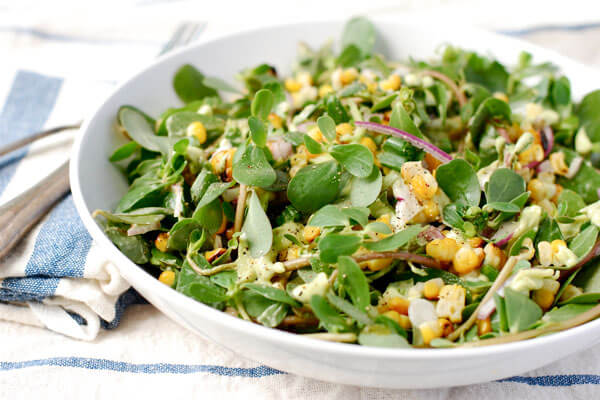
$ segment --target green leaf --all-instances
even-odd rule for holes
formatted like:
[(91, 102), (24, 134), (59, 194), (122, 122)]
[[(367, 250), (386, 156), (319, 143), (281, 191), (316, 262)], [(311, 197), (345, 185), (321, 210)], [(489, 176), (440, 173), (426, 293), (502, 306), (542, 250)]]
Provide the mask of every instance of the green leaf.
[(251, 111), (252, 115), (262, 120), (266, 120), (274, 104), (274, 99), (273, 94), (270, 90), (264, 89), (260, 89), (255, 95), (251, 105)]
[(214, 96), (218, 95), (216, 90), (205, 85), (204, 82), (204, 75), (192, 65), (186, 64), (178, 69), (174, 76), (173, 83), (174, 89), (177, 95), (185, 104), (193, 101), (202, 99), (209, 96)]
[(492, 210), (510, 213), (517, 213), (520, 211), (520, 207), (512, 203), (508, 202), (489, 202), (491, 203), (487, 203), (485, 207), (490, 209)]
[(351, 45), (353, 45), (360, 49), (360, 50), (364, 56), (371, 54), (376, 38), (375, 27), (367, 18), (358, 16), (351, 19), (346, 23), (342, 34), (341, 43), (341, 48), (346, 48)]
[(287, 191), (288, 198), (294, 207), (300, 211), (310, 213), (314, 212), (323, 206), (331, 203), (337, 198), (340, 188), (340, 169), (339, 164), (335, 161), (322, 162), (324, 163), (308, 165), (299, 170), (289, 183)]
[(277, 178), (276, 172), (269, 163), (263, 149), (252, 145), (248, 145), (238, 160), (233, 163), (233, 178), (239, 182), (250, 186), (267, 187), (273, 184)]
[(248, 211), (242, 229), (243, 234), (245, 234), (248, 244), (251, 256), (254, 258), (259, 258), (267, 253), (271, 248), (273, 239), (272, 228), (268, 218), (264, 210), (256, 193), (253, 191), (249, 201)]
[(328, 114), (334, 121), (337, 124), (350, 121), (350, 117), (346, 109), (340, 101), (335, 95), (331, 94), (325, 98), (325, 104), (326, 110)]
[(329, 227), (341, 227), (345, 226), (349, 224), (348, 216), (341, 211), (337, 206), (333, 205), (326, 205), (317, 211), (308, 222), (308, 226)]
[(512, 113), (509, 104), (503, 101), (492, 97), (489, 97), (480, 104), (469, 123), (469, 128), (471, 132), (473, 141), (477, 146), (479, 143), (479, 139), (485, 130), (487, 123), (491, 120), (500, 120), (510, 122)]
[(584, 201), (581, 196), (573, 191), (568, 189), (564, 189), (559, 196), (557, 204), (558, 204), (557, 215), (561, 216), (574, 217), (578, 215), (580, 210), (586, 206)]
[(200, 228), (200, 224), (195, 220), (191, 218), (180, 219), (177, 223), (175, 223), (169, 232), (169, 237), (167, 245), (170, 250), (175, 250), (182, 251), (187, 248), (190, 236), (193, 231)]
[(340, 210), (353, 221), (362, 226), (366, 226), (368, 222), (368, 218), (370, 214), (370, 210), (365, 207), (345, 207)]
[(415, 136), (420, 138), (425, 139), (423, 135), (419, 129), (414, 123), (410, 116), (403, 107), (401, 102), (397, 102), (393, 107), (393, 110), (390, 119), (390, 126), (404, 131)]
[[(593, 203), (598, 200), (597, 188), (600, 188), (600, 174), (588, 161), (584, 160), (577, 174), (572, 179), (568, 179), (564, 177), (559, 177), (557, 183), (563, 186), (564, 189), (569, 189), (580, 195), (587, 204)], [(561, 150), (565, 155), (565, 160), (569, 165), (578, 154), (574, 151), (562, 147)], [(598, 134), (600, 138), (600, 128)]]
[(506, 287), (504, 291), (504, 298), (506, 309), (506, 315), (508, 324), (508, 328), (511, 333), (516, 333), (527, 329), (534, 323), (540, 319), (543, 313), (540, 307), (527, 296), (516, 291), (508, 287)]
[(339, 256), (350, 255), (357, 251), (360, 246), (361, 241), (360, 237), (354, 235), (336, 234), (331, 234), (325, 235), (319, 242), (320, 257), (322, 261), (330, 263), (336, 263)]
[(479, 205), (481, 193), (478, 178), (472, 166), (463, 159), (455, 159), (447, 163), (439, 166), (436, 173), (436, 179), (440, 187), (452, 201), (466, 205), (475, 206)]
[(429, 90), (433, 95), (436, 101), (439, 115), (443, 127), (444, 123), (445, 125), (446, 120), (447, 112), (451, 99), (451, 93), (447, 90), (445, 85), (438, 82), (433, 85)]
[(575, 278), (572, 283), (576, 286), (581, 288), (584, 293), (600, 293), (600, 260), (595, 260), (583, 266)]
[(143, 113), (138, 110), (128, 106), (124, 106), (119, 109), (118, 116), (119, 123), (128, 134), (130, 138), (144, 148), (151, 151), (160, 152), (164, 154), (168, 154), (170, 150), (170, 143), (168, 138), (155, 135), (154, 128)]
[(136, 150), (138, 150), (140, 146), (136, 142), (132, 141), (127, 143), (115, 150), (111, 156), (110, 155), (109, 161), (114, 162), (120, 161), (130, 157), (130, 156), (134, 154)]
[(372, 204), (378, 197), (382, 187), (383, 180), (381, 172), (379, 168), (373, 168), (371, 174), (366, 178), (353, 177), (351, 181), (351, 187), (349, 196), (350, 202), (353, 206), (366, 207)]
[(164, 197), (163, 191), (167, 185), (167, 184), (160, 180), (144, 176), (142, 176), (135, 181), (124, 196), (120, 200), (115, 210), (118, 213), (124, 213), (137, 208), (157, 206), (162, 205), (162, 200)]
[(366, 241), (362, 243), (364, 247), (369, 250), (379, 252), (394, 251), (404, 246), (416, 238), (419, 233), (424, 230), (423, 226), (417, 225), (412, 225), (399, 232), (398, 232), (393, 235), (377, 241)]
[(559, 227), (555, 220), (548, 217), (543, 219), (539, 226), (536, 236), (535, 240), (536, 248), (540, 241), (543, 241), (551, 242), (558, 239), (562, 240), (564, 239)]
[(329, 142), (335, 141), (336, 137), (336, 125), (333, 119), (327, 115), (323, 115), (317, 119), (317, 124), (321, 132)]
[(342, 256), (338, 258), (338, 281), (340, 285), (342, 285), (350, 297), (354, 305), (360, 310), (365, 311), (370, 304), (369, 285), (365, 276), (357, 263), (350, 256)]
[(198, 208), (204, 207), (218, 198), (228, 189), (234, 185), (234, 181), (230, 182), (215, 182), (210, 184), (202, 196), (200, 200), (197, 205)]
[(128, 236), (127, 233), (120, 229), (115, 227), (105, 227), (105, 233), (109, 238), (119, 249), (123, 253), (132, 261), (137, 264), (146, 264), (150, 259), (150, 249), (148, 243), (140, 235)]
[(250, 116), (248, 119), (248, 123), (252, 139), (253, 142), (259, 147), (265, 147), (267, 140), (267, 129), (265, 125), (261, 120), (254, 116)]
[(592, 142), (596, 142), (600, 141), (600, 90), (595, 90), (595, 91), (588, 93), (582, 100), (576, 109), (576, 113), (579, 118), (581, 126), (585, 129), (586, 133)]
[(526, 185), (524, 179), (511, 169), (503, 168), (499, 168), (493, 172), (486, 187), (486, 198), (489, 203), (502, 202), (506, 203), (511, 201), (526, 191)]
[(320, 143), (315, 140), (307, 134), (304, 134), (303, 137), (304, 143), (307, 148), (308, 152), (312, 154), (319, 154), (323, 153), (323, 149)]
[(203, 169), (198, 175), (195, 180), (190, 190), (193, 202), (198, 203), (205, 193), (210, 186), (210, 185), (219, 181), (216, 175), (205, 169)]
[(214, 129), (222, 129), (224, 126), (222, 120), (219, 120), (212, 116), (199, 114), (194, 111), (181, 111), (173, 114), (168, 117), (165, 124), (167, 130), (168, 136), (178, 138), (187, 136), (187, 130), (190, 124), (194, 122), (201, 122), (207, 131)]
[[(571, 304), (589, 304), (596, 305), (600, 300), (600, 293), (583, 293), (585, 294), (578, 295), (568, 299), (568, 300), (560, 303), (560, 305)], [(559, 297), (558, 295), (555, 297)]]
[(101, 210), (96, 211), (93, 215), (101, 215), (109, 221), (120, 223), (141, 225), (154, 224), (161, 221), (166, 215), (172, 214), (172, 210), (167, 208), (157, 207), (149, 207), (145, 208), (140, 208), (127, 213), (111, 213)]
[(578, 258), (581, 259), (583, 258), (592, 250), (596, 243), (598, 236), (599, 231), (597, 227), (593, 225), (590, 225), (582, 231), (569, 243), (569, 247)]
[(336, 308), (342, 312), (346, 314), (361, 324), (366, 325), (373, 323), (371, 319), (365, 311), (359, 309), (355, 306), (346, 300), (336, 295), (331, 292), (327, 293), (327, 300)]
[[(184, 262), (183, 266), (178, 274), (178, 278), (176, 286), (177, 291), (185, 295), (193, 298), (199, 301), (214, 307), (218, 307), (227, 298), (225, 289), (216, 285), (208, 277), (199, 275), (193, 270), (187, 262)], [(211, 267), (204, 258), (205, 257), (196, 256), (196, 262), (202, 267)]]
[[(374, 325), (376, 326), (367, 327), (358, 335), (358, 344), (365, 346), (392, 348), (410, 348), (411, 346), (405, 338), (392, 331), (387, 327)], [(385, 329), (376, 329), (380, 327)]]
[(348, 329), (348, 325), (345, 320), (327, 301), (324, 297), (315, 294), (310, 301), (310, 305), (315, 315), (328, 332), (336, 333), (344, 331)]
[(216, 77), (207, 77), (205, 76), (203, 80), (204, 85), (215, 90), (218, 90), (226, 92), (235, 93), (240, 93), (240, 90), (234, 87), (224, 80), (220, 78)]
[(347, 144), (343, 145), (335, 145), (330, 151), (331, 156), (335, 159), (349, 172), (356, 177), (363, 178), (370, 176), (373, 169), (374, 161), (373, 155), (367, 147), (361, 144)]
[(192, 216), (192, 218), (198, 222), (201, 226), (210, 232), (214, 233), (218, 230), (222, 223), (223, 214), (223, 210), (219, 199), (215, 199), (210, 203), (202, 207), (197, 207)]
[(279, 325), (283, 320), (287, 314), (289, 310), (289, 306), (285, 304), (281, 303), (270, 304), (261, 314), (259, 314), (256, 318), (257, 321), (263, 325), (268, 327), (273, 328)]
[(295, 300), (285, 291), (271, 286), (253, 283), (245, 283), (244, 287), (253, 291), (271, 300), (278, 302), (287, 304), (293, 307), (300, 307), (303, 305)]
[(350, 67), (355, 65), (362, 60), (362, 56), (361, 51), (356, 45), (351, 44), (345, 47), (336, 60), (336, 64), (340, 66), (345, 68)]
[(374, 103), (371, 109), (372, 112), (376, 112), (380, 110), (384, 109), (390, 106), (397, 96), (398, 96), (397, 93), (392, 93), (392, 94), (384, 96), (385, 97), (380, 98), (376, 101), (374, 101)]
[(544, 322), (555, 323), (566, 321), (571, 319), (587, 311), (596, 306), (596, 304), (568, 304), (561, 307), (553, 309), (544, 315), (543, 320)]
[(508, 332), (509, 328), (506, 312), (506, 306), (505, 299), (494, 292), (493, 298), (496, 305), (496, 312), (499, 318), (499, 330), (503, 332)]

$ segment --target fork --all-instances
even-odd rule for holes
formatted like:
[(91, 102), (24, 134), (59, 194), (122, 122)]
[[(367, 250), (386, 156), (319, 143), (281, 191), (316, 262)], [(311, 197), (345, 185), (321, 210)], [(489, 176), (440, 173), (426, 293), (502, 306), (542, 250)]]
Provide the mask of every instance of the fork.
[[(0, 258), (4, 258), (38, 221), (52, 209), (54, 205), (70, 191), (69, 174), (69, 162), (68, 160), (52, 173), (29, 189), (0, 207)], [(203, 23), (185, 22), (179, 25), (171, 37), (158, 54), (160, 56), (177, 47), (190, 43), (200, 35), (204, 27)], [(8, 153), (47, 136), (69, 129), (77, 129), (81, 126), (81, 122), (73, 124), (57, 127), (40, 132), (21, 140), (0, 148), (0, 157)]]

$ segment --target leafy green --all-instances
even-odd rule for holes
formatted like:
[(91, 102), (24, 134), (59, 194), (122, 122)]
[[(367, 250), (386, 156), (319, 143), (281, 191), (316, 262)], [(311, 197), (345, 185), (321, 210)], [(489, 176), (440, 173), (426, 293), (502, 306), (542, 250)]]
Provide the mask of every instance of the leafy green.
[(486, 196), (488, 203), (499, 202), (509, 202), (526, 191), (526, 185), (524, 179), (514, 171), (507, 168), (499, 168), (493, 172), (486, 187)]
[(183, 102), (188, 103), (193, 101), (202, 99), (209, 96), (215, 96), (218, 94), (216, 90), (206, 85), (204, 82), (205, 77), (201, 72), (192, 65), (186, 64), (179, 68), (175, 74), (173, 81), (174, 89), (177, 95)]
[(252, 141), (259, 147), (263, 147), (266, 145), (267, 137), (267, 129), (264, 123), (258, 118), (254, 116), (250, 116), (248, 119), (248, 123), (252, 138)]
[(233, 162), (233, 178), (239, 182), (250, 186), (267, 187), (273, 184), (277, 178), (276, 172), (270, 164), (265, 153), (265, 150), (259, 147), (252, 145), (248, 145), (238, 160)]
[(341, 46), (344, 49), (351, 45), (355, 46), (361, 51), (363, 55), (367, 55), (371, 54), (376, 38), (375, 28), (371, 22), (364, 17), (359, 16), (351, 19), (347, 22), (342, 33)]
[(344, 331), (348, 329), (348, 325), (346, 321), (327, 301), (324, 297), (315, 294), (310, 301), (310, 305), (312, 310), (326, 330), (333, 333), (336, 333)]
[(319, 243), (320, 259), (325, 262), (332, 263), (336, 263), (339, 256), (348, 255), (352, 255), (360, 246), (361, 240), (358, 236), (342, 234), (332, 234), (327, 235), (321, 239)]
[(349, 295), (354, 305), (360, 310), (364, 311), (370, 304), (369, 286), (366, 277), (356, 262), (350, 256), (340, 256), (338, 259), (338, 283), (343, 286), (345, 290)]
[(169, 232), (169, 237), (167, 245), (169, 249), (182, 251), (186, 249), (188, 245), (190, 234), (195, 230), (200, 228), (200, 224), (195, 219), (189, 218), (179, 220), (176, 224), (175, 223)]
[(295, 300), (285, 291), (271, 286), (253, 283), (245, 283), (244, 287), (257, 293), (258, 293), (267, 298), (274, 301), (287, 304), (294, 307), (301, 307), (301, 303)]
[(473, 142), (477, 145), (479, 144), (479, 140), (483, 133), (488, 122), (493, 121), (509, 121), (510, 123), (512, 112), (507, 102), (491, 97), (484, 100), (479, 106), (469, 123), (469, 128), (471, 132)]
[(381, 171), (377, 168), (373, 168), (371, 174), (366, 178), (353, 177), (351, 181), (351, 187), (349, 196), (351, 205), (365, 207), (371, 205), (376, 200), (380, 193), (383, 181)]
[(132, 261), (137, 264), (144, 264), (150, 261), (150, 248), (147, 242), (139, 235), (133, 236), (128, 236), (127, 233), (116, 227), (105, 227), (105, 233), (109, 238), (119, 249), (123, 253)]
[(266, 89), (260, 89), (255, 95), (253, 100), (251, 104), (251, 111), (252, 115), (262, 120), (266, 120), (274, 104), (274, 98), (273, 94), (270, 90)]
[(363, 178), (370, 176), (373, 169), (374, 163), (373, 155), (367, 147), (361, 144), (346, 144), (333, 146), (330, 152), (331, 156), (337, 160), (346, 170), (356, 177)]
[(268, 218), (264, 210), (256, 193), (253, 191), (250, 197), (247, 215), (242, 228), (242, 231), (245, 236), (245, 240), (247, 240), (251, 256), (254, 258), (258, 258), (266, 254), (271, 248), (273, 239), (272, 228)]
[(477, 176), (471, 165), (462, 159), (455, 159), (438, 167), (436, 174), (436, 179), (440, 187), (452, 201), (468, 205), (475, 206), (479, 205), (481, 192)]
[(298, 171), (294, 177), (290, 180), (287, 191), (287, 196), (294, 207), (300, 211), (307, 212), (313, 212), (330, 203), (337, 197), (340, 189), (340, 165), (335, 161), (328, 161), (322, 163), (309, 165), (304, 167)]
[(367, 241), (363, 242), (363, 246), (368, 250), (380, 252), (390, 251), (394, 251), (404, 246), (416, 238), (419, 233), (423, 230), (423, 227), (419, 225), (412, 225), (399, 232), (378, 241)]
[(581, 126), (584, 128), (586, 133), (590, 139), (594, 142), (600, 141), (600, 90), (595, 90), (595, 91), (588, 93), (579, 104), (576, 109), (576, 113), (579, 118)]
[(506, 316), (508, 324), (508, 328), (511, 333), (516, 333), (525, 330), (541, 318), (542, 314), (541, 308), (527, 296), (508, 287), (504, 291), (504, 299), (506, 310)]

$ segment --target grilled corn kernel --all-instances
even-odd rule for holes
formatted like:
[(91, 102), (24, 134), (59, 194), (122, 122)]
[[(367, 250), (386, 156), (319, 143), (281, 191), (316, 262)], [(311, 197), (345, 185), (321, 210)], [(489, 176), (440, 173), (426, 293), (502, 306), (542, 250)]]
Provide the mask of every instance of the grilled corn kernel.
[(540, 143), (533, 143), (518, 155), (519, 161), (522, 165), (526, 165), (532, 162), (538, 162), (543, 160), (544, 156), (544, 150)]
[(211, 250), (205, 252), (204, 255), (206, 259), (209, 263), (211, 263), (226, 252), (226, 249), (222, 248), (219, 248)]
[(483, 249), (479, 248), (473, 249), (468, 246), (463, 246), (458, 250), (454, 256), (453, 261), (453, 266), (457, 273), (463, 275), (471, 272), (480, 267), (480, 266), (484, 259), (485, 255)]
[(338, 139), (342, 138), (346, 136), (352, 135), (353, 131), (353, 126), (349, 123), (341, 123), (336, 126), (336, 135)]
[(282, 118), (278, 115), (274, 113), (270, 113), (268, 116), (268, 120), (275, 129), (279, 129), (282, 128)]
[(410, 303), (411, 302), (407, 299), (402, 297), (393, 297), (388, 301), (388, 305), (389, 309), (393, 310), (403, 315), (408, 315), (408, 310)]
[(478, 319), (476, 323), (477, 323), (477, 330), (478, 336), (481, 336), (488, 333), (492, 331), (492, 327), (490, 317), (485, 318), (487, 319), (482, 320)]
[(393, 310), (390, 310), (383, 313), (381, 314), (384, 316), (394, 321), (400, 325), (401, 321), (401, 317), (402, 315), (397, 312)]
[(162, 283), (170, 287), (173, 287), (175, 280), (176, 275), (174, 271), (170, 270), (166, 270), (160, 273), (158, 280)]
[(401, 78), (398, 74), (393, 74), (388, 77), (388, 79), (382, 80), (379, 85), (382, 90), (387, 91), (394, 91), (399, 89), (401, 85)]
[(286, 261), (297, 259), (300, 255), (300, 247), (296, 245), (292, 245), (291, 247), (287, 249), (286, 258), (285, 256)]
[(358, 71), (354, 68), (349, 68), (344, 70), (343, 70), (340, 75), (340, 81), (343, 86), (347, 85), (351, 83), (358, 78)]
[(319, 227), (309, 226), (305, 226), (304, 230), (303, 231), (304, 240), (308, 243), (312, 242), (313, 241), (319, 236), (321, 231)]
[(159, 233), (155, 240), (155, 246), (158, 250), (162, 252), (166, 252), (168, 248), (167, 249), (167, 245), (169, 237), (169, 233), (167, 232), (161, 232), (163, 233)]
[(420, 161), (416, 161), (406, 162), (406, 163), (402, 164), (401, 169), (401, 175), (404, 181), (408, 183), (411, 179), (417, 175), (420, 175), (424, 173), (424, 169)]
[(432, 222), (436, 220), (440, 214), (439, 212), (439, 208), (437, 204), (434, 200), (427, 200), (423, 202), (423, 209), (422, 211), (427, 221), (428, 222)]
[(442, 239), (435, 239), (426, 245), (426, 254), (431, 257), (439, 261), (446, 262), (451, 262), (460, 248), (458, 244), (455, 239), (449, 238)]
[(558, 291), (560, 287), (559, 282), (551, 279), (544, 279), (542, 288), (534, 291), (532, 295), (532, 300), (538, 304), (545, 312), (552, 306), (555, 296)]
[(499, 269), (503, 266), (507, 258), (504, 252), (498, 247), (491, 243), (488, 243), (484, 248), (484, 255), (485, 253), (484, 263), (493, 267)]
[(190, 124), (186, 130), (187, 136), (192, 136), (196, 138), (200, 144), (202, 144), (206, 142), (207, 138), (207, 134), (206, 129), (203, 123), (198, 121), (195, 121)]
[(333, 89), (331, 85), (327, 84), (323, 84), (323, 85), (319, 87), (318, 94), (320, 98), (323, 98), (328, 95), (328, 94), (333, 92)]
[(483, 239), (482, 239), (478, 237), (474, 237), (467, 240), (467, 242), (470, 247), (475, 248), (482, 247), (484, 243)]
[(519, 254), (520, 256), (526, 258), (524, 259), (530, 260), (534, 257), (535, 253), (535, 250), (533, 242), (531, 238), (525, 238), (522, 243), (521, 245), (522, 247)]
[(443, 317), (447, 318), (454, 323), (458, 323), (462, 321), (462, 312), (465, 306), (466, 292), (462, 286), (454, 284), (452, 285), (444, 285), (441, 289), (439, 295), (439, 300), (436, 305), (436, 313), (438, 317)]
[(308, 134), (311, 138), (320, 143), (324, 143), (325, 141), (325, 139), (318, 126), (315, 126), (308, 131)]
[(505, 93), (501, 92), (495, 92), (493, 95), (494, 98), (501, 100), (507, 103), (509, 102), (508, 96)]
[(552, 247), (550, 243), (546, 241), (542, 241), (538, 243), (538, 259), (541, 265), (547, 267), (551, 265), (553, 260), (553, 256)]
[(583, 294), (583, 290), (571, 284), (569, 284), (565, 289), (561, 295), (560, 299), (558, 299), (562, 302), (566, 301), (576, 296)]
[(428, 200), (433, 198), (437, 192), (438, 186), (437, 182), (433, 176), (428, 172), (420, 175), (415, 175), (410, 181), (410, 185), (412, 190), (416, 197), (420, 200)]
[(454, 331), (454, 327), (453, 325), (448, 319), (444, 318), (439, 318), (438, 320), (438, 324), (439, 324), (442, 331), (442, 336), (445, 337), (449, 335)]
[(234, 147), (229, 149), (221, 150), (214, 153), (210, 160), (211, 165), (215, 174), (220, 175), (224, 172), (229, 168), (232, 168), (233, 156), (236, 150)]
[(429, 280), (424, 283), (423, 292), (424, 297), (429, 300), (434, 300), (438, 298), (441, 289), (444, 285), (443, 279), (439, 278), (436, 278)]
[(443, 331), (438, 320), (434, 320), (436, 321), (431, 321), (423, 323), (418, 327), (419, 329), (425, 345), (429, 345), (433, 339), (442, 337)]
[(374, 141), (370, 137), (366, 136), (362, 138), (361, 137), (360, 143), (366, 147), (375, 155), (375, 154), (377, 150), (377, 146)]
[(411, 329), (412, 327), (412, 325), (410, 319), (407, 315), (400, 314), (399, 322), (398, 322), (401, 327), (406, 330)]
[(564, 176), (568, 174), (569, 168), (565, 161), (565, 154), (561, 151), (553, 153), (549, 156), (551, 165), (555, 174)]
[(536, 178), (529, 181), (528, 185), (528, 189), (531, 193), (531, 198), (536, 202), (540, 202), (546, 199), (549, 199), (555, 196), (557, 188), (555, 184), (553, 183), (543, 181), (540, 179)]
[(552, 254), (555, 255), (559, 252), (562, 247), (567, 247), (566, 241), (557, 239), (551, 242), (551, 246)]
[(302, 84), (298, 81), (292, 78), (289, 78), (285, 80), (285, 88), (290, 92), (296, 92), (300, 90), (302, 88)]
[(393, 262), (393, 258), (384, 258), (382, 259), (377, 259), (366, 261), (365, 264), (369, 270), (374, 271), (378, 271), (383, 269), (387, 267)]

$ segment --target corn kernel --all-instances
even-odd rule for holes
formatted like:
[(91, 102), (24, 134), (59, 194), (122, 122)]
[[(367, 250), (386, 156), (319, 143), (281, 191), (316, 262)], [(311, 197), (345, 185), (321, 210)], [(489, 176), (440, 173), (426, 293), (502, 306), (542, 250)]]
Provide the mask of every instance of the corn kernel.
[(226, 230), (227, 223), (227, 219), (223, 212), (222, 222), (219, 228), (216, 232), (216, 234), (221, 234), (225, 232)]
[(305, 226), (304, 230), (303, 231), (304, 240), (308, 243), (310, 243), (316, 239), (320, 234), (320, 232), (321, 232), (319, 227), (309, 226)]
[(508, 96), (505, 93), (501, 92), (495, 92), (493, 95), (494, 98), (501, 100), (507, 103), (509, 102)]
[(557, 239), (551, 242), (551, 247), (553, 255), (557, 254), (560, 251), (561, 247), (567, 247), (566, 241)]
[(460, 248), (458, 244), (455, 239), (449, 238), (442, 239), (436, 239), (426, 244), (426, 254), (431, 257), (439, 261), (446, 262), (451, 262), (454, 258), (457, 252)]
[(207, 134), (206, 129), (203, 123), (198, 121), (195, 121), (190, 124), (186, 130), (187, 136), (194, 136), (198, 141), (201, 144), (205, 143), (207, 139)]
[(424, 169), (420, 161), (412, 161), (410, 162), (405, 162), (401, 167), (401, 175), (404, 181), (408, 183), (411, 179), (417, 175), (420, 175), (424, 173)]
[(383, 313), (381, 314), (384, 316), (394, 321), (400, 325), (401, 319), (401, 314), (393, 310), (390, 310)]
[(571, 284), (569, 284), (565, 289), (561, 295), (560, 299), (558, 299), (562, 302), (566, 301), (576, 296), (583, 294), (583, 290)]
[(483, 239), (482, 239), (478, 237), (474, 237), (467, 240), (467, 242), (470, 247), (475, 248), (482, 247), (484, 243)]
[(445, 337), (449, 335), (454, 331), (454, 327), (453, 325), (448, 319), (444, 318), (439, 318), (438, 320), (438, 324), (439, 324), (442, 331), (442, 337)]
[(476, 323), (477, 323), (477, 330), (478, 336), (481, 336), (488, 333), (492, 331), (492, 327), (490, 317), (485, 318), (487, 319), (482, 320), (478, 319)]
[(226, 252), (226, 249), (222, 248), (215, 248), (217, 249), (210, 250), (205, 252), (204, 255), (206, 259), (209, 263), (211, 263)]
[(420, 200), (428, 200), (433, 198), (437, 192), (438, 186), (437, 182), (429, 172), (421, 175), (415, 175), (410, 181), (410, 185), (412, 190), (416, 197)]
[(315, 126), (308, 131), (308, 134), (311, 138), (320, 143), (324, 143), (325, 141), (325, 139), (318, 126)]
[(155, 246), (158, 250), (162, 252), (166, 252), (168, 249), (167, 245), (169, 237), (169, 233), (167, 232), (162, 232), (157, 235), (157, 236), (155, 240)]
[(268, 119), (271, 124), (275, 129), (279, 129), (283, 127), (282, 122), (283, 124), (282, 118), (278, 115), (274, 113), (270, 113), (268, 116)]
[(546, 182), (538, 178), (536, 178), (529, 181), (528, 185), (528, 189), (531, 193), (531, 198), (536, 202), (540, 202), (546, 199), (549, 199), (555, 196), (556, 192), (556, 186), (554, 183)]
[(441, 337), (443, 332), (439, 322), (437, 320), (433, 321), (427, 322), (419, 325), (419, 329), (425, 345), (429, 345), (433, 339)]
[(214, 153), (210, 160), (211, 165), (215, 174), (220, 175), (228, 169), (232, 168), (233, 156), (236, 150), (234, 147), (229, 149), (221, 150)]
[(343, 86), (347, 85), (351, 83), (358, 78), (358, 71), (354, 68), (349, 68), (344, 70), (343, 70), (340, 75), (340, 81)]
[(429, 280), (424, 283), (423, 292), (424, 297), (429, 300), (434, 300), (438, 298), (441, 289), (444, 285), (443, 279), (439, 278), (436, 278)]
[(296, 245), (292, 245), (291, 247), (287, 249), (287, 251), (285, 259), (287, 261), (291, 260), (296, 259), (300, 256), (300, 247)]
[(454, 268), (459, 274), (463, 275), (471, 272), (480, 267), (484, 259), (485, 255), (483, 249), (479, 248), (473, 249), (467, 246), (463, 246), (458, 250), (454, 256), (453, 260), (453, 264)]
[(303, 86), (310, 86), (313, 84), (313, 80), (311, 75), (308, 71), (303, 71), (298, 73), (296, 77), (299, 83)]
[(318, 93), (319, 97), (322, 98), (326, 97), (328, 94), (333, 92), (333, 89), (331, 85), (327, 84), (324, 84), (319, 88)]
[(299, 91), (302, 87), (302, 84), (296, 80), (292, 78), (288, 78), (284, 82), (286, 90), (290, 92), (295, 92)]
[(444, 285), (440, 291), (439, 296), (439, 300), (436, 305), (436, 313), (438, 317), (443, 317), (447, 318), (454, 323), (460, 323), (462, 320), (462, 312), (465, 306), (466, 296), (466, 290), (460, 285), (452, 284), (454, 285)]
[(362, 138), (361, 137), (360, 143), (366, 147), (375, 155), (375, 154), (377, 150), (377, 146), (374, 141), (370, 137), (366, 136)]
[(176, 275), (174, 271), (170, 270), (166, 270), (160, 273), (158, 280), (162, 283), (170, 287), (173, 287), (175, 280)]
[(540, 241), (538, 244), (538, 258), (541, 265), (547, 267), (551, 265), (552, 263), (553, 255), (552, 248), (550, 243), (546, 241)]
[(564, 176), (569, 173), (569, 168), (565, 161), (565, 154), (561, 151), (552, 153), (549, 157), (551, 165), (555, 174)]
[(489, 265), (495, 268), (495, 269), (499, 269), (503, 266), (506, 261), (507, 257), (503, 251), (498, 247), (492, 243), (488, 243), (484, 248), (484, 252), (485, 256), (484, 260), (484, 264)]
[(401, 78), (398, 74), (393, 74), (388, 77), (388, 79), (382, 80), (380, 83), (380, 88), (385, 91), (394, 91), (399, 89), (401, 85)]
[(393, 310), (403, 315), (408, 315), (408, 310), (410, 303), (411, 302), (407, 299), (402, 297), (393, 297), (388, 301), (388, 305), (389, 309)]
[(522, 165), (526, 165), (532, 162), (538, 162), (543, 160), (544, 156), (544, 150), (540, 143), (532, 143), (528, 148), (523, 151), (518, 155), (519, 161)]
[(423, 209), (422, 211), (427, 221), (428, 222), (432, 222), (436, 220), (440, 214), (438, 205), (437, 204), (434, 200), (427, 200), (423, 202)]
[(534, 291), (532, 295), (532, 300), (538, 304), (544, 311), (547, 311), (552, 305), (554, 301), (555, 295), (559, 290), (560, 286), (559, 282), (551, 279), (544, 279), (542, 288)]
[(399, 322), (398, 322), (401, 327), (406, 330), (411, 329), (412, 327), (412, 325), (410, 319), (407, 315), (400, 314)]
[(385, 258), (381, 259), (375, 259), (367, 261), (364, 264), (369, 270), (374, 271), (378, 271), (387, 268), (393, 262), (393, 258)]
[(345, 136), (350, 135), (353, 133), (353, 128), (351, 124), (349, 123), (341, 123), (336, 126), (336, 135), (338, 139), (341, 137)]

